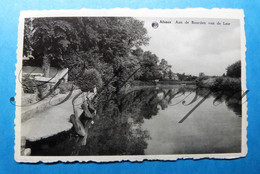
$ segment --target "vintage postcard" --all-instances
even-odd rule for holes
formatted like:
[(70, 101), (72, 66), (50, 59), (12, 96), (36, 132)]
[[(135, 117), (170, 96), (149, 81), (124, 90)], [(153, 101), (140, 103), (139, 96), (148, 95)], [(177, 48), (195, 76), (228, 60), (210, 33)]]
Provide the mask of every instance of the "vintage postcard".
[(82, 162), (94, 161), (99, 162), (159, 160), (195, 159), (204, 158), (227, 159), (243, 157), (247, 155), (247, 142), (246, 133), (247, 125), (246, 76), (244, 14), (243, 10), (235, 9), (156, 9), (152, 10), (146, 9), (118, 9), (95, 10), (91, 9), (73, 10), (26, 11), (21, 12), (19, 24), (16, 76), (16, 96), (14, 102), (16, 106), (15, 133), (15, 161), (20, 162), (71, 162), (75, 161)]

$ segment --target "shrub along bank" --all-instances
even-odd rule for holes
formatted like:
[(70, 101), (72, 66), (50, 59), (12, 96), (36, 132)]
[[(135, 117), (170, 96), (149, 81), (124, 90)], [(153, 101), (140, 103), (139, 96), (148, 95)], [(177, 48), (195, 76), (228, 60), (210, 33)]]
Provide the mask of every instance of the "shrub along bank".
[(205, 77), (203, 78), (198, 78), (196, 82), (197, 86), (205, 88), (224, 90), (234, 90), (238, 91), (241, 90), (241, 78), (223, 77)]
[(241, 61), (238, 61), (230, 65), (226, 68), (226, 73), (225, 73), (221, 76), (203, 76), (199, 77), (196, 81), (197, 86), (202, 87), (219, 90), (233, 90), (237, 91), (241, 90)]

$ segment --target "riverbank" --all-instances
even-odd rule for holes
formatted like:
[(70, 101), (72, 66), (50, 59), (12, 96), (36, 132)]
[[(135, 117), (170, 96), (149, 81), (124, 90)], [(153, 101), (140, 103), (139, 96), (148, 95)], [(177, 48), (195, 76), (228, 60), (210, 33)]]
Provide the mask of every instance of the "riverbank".
[(144, 81), (134, 80), (136, 81), (132, 81), (130, 84), (126, 85), (122, 88), (121, 87), (121, 92), (129, 92), (143, 89), (156, 88), (179, 88), (192, 89), (196, 89), (196, 83), (193, 81), (157, 81), (159, 82), (153, 81)]
[[(27, 119), (23, 120), (21, 126), (21, 136), (26, 138), (26, 140), (33, 141), (35, 141), (49, 137), (71, 129), (73, 125), (69, 122), (70, 116), (73, 112), (72, 100), (74, 96), (80, 92), (82, 92), (79, 90), (75, 90), (70, 97), (70, 98), (63, 103), (56, 106), (49, 106), (49, 99), (47, 98), (37, 105), (40, 105), (36, 107), (32, 107), (30, 111), (27, 107), (26, 113), (30, 113), (31, 112), (34, 113), (32, 118), (30, 114), (30, 117), (26, 117)], [(62, 94), (63, 98), (68, 95), (69, 94)]]
[[(68, 95), (69, 92), (64, 93), (60, 94), (59, 94), (51, 98), (45, 98), (44, 100), (37, 102), (39, 103), (33, 104), (28, 104), (26, 107), (26, 105), (21, 108), (21, 122), (24, 122), (30, 119), (36, 117), (38, 113), (48, 109), (58, 103), (63, 101)], [(74, 90), (72, 95), (71, 97), (75, 95), (75, 94), (80, 92), (80, 90)], [(35, 95), (33, 94), (27, 94), (28, 96), (31, 95)], [(23, 95), (25, 95), (24, 93)]]
[(197, 83), (194, 81), (182, 81), (172, 80), (156, 81), (155, 80), (147, 81), (133, 80), (135, 81), (131, 82), (131, 85), (134, 86), (146, 86), (161, 85), (194, 85)]
[(199, 87), (212, 89), (221, 90), (229, 90), (240, 91), (241, 89), (241, 80), (240, 78), (224, 77), (204, 77), (202, 78), (198, 78), (196, 82), (196, 85)]

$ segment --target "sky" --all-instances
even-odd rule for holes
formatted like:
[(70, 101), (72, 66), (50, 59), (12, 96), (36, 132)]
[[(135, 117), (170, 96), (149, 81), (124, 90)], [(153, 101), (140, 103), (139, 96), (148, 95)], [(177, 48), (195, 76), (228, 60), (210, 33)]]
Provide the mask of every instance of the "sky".
[[(206, 19), (178, 18), (136, 18), (145, 22), (143, 26), (147, 29), (150, 40), (149, 45), (141, 47), (145, 50), (148, 50), (157, 55), (160, 59), (165, 58), (172, 67), (172, 71), (176, 73), (184, 73), (198, 76), (200, 72), (204, 72), (207, 75), (221, 75), (226, 72), (226, 67), (241, 59), (240, 42), (240, 22), (236, 19)], [(155, 29), (151, 25), (154, 21), (159, 23), (159, 27)], [(204, 22), (207, 24), (192, 24), (192, 21), (197, 22)], [(172, 23), (160, 23), (162, 21), (169, 21)], [(182, 21), (182, 24), (176, 24), (176, 21)], [(208, 22), (214, 22), (214, 25), (209, 25)], [(231, 24), (223, 26), (223, 22)], [(184, 24), (187, 20), (190, 24)], [(221, 23), (221, 25), (217, 25), (217, 21)]]

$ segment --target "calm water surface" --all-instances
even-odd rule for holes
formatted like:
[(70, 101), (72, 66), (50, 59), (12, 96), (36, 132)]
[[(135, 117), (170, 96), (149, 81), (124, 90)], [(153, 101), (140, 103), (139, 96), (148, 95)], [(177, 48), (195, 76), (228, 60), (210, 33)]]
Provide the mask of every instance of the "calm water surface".
[[(28, 141), (27, 146), (32, 149), (32, 155), (132, 155), (185, 154), (208, 153), (236, 153), (241, 151), (241, 113), (240, 92), (224, 91), (219, 91), (215, 92), (204, 89), (195, 89), (195, 87), (182, 87), (172, 86), (170, 87), (147, 87), (129, 91), (122, 94), (102, 96), (97, 105), (97, 114), (93, 120), (86, 120), (82, 120), (88, 133), (86, 137), (79, 137), (73, 129), (69, 131), (47, 139), (32, 143)], [(190, 111), (201, 102), (201, 103), (192, 113)], [(90, 123), (94, 120), (94, 124)]]

